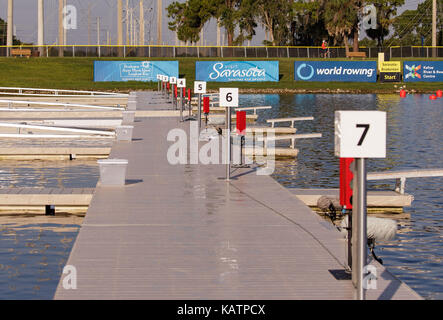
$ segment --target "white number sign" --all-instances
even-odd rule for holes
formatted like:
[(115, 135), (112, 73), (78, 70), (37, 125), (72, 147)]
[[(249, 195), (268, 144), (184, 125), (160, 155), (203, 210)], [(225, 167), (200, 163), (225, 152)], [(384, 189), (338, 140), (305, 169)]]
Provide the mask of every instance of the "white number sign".
[(194, 84), (194, 92), (198, 94), (205, 94), (206, 92), (206, 82), (202, 81), (195, 81)]
[(186, 79), (182, 78), (180, 79), (178, 79), (177, 82), (177, 87), (180, 88), (185, 88), (186, 86)]
[(238, 88), (220, 88), (219, 95), (219, 105), (222, 107), (238, 107), (239, 103), (239, 99)]
[(162, 79), (162, 75), (158, 74), (157, 74), (156, 78), (158, 79), (156, 80), (161, 80)]
[(176, 84), (177, 82), (177, 78), (175, 77), (170, 77), (169, 81), (170, 79), (170, 84)]
[(386, 112), (378, 111), (335, 111), (335, 155), (339, 157), (348, 158), (386, 158)]
[(164, 77), (163, 81), (166, 82), (170, 81), (169, 80), (169, 77), (168, 76), (164, 76)]

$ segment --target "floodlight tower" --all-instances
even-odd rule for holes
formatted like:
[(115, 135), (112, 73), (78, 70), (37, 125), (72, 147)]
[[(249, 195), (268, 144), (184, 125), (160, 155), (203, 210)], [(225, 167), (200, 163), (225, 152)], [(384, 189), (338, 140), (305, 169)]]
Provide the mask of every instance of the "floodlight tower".
[(162, 0), (157, 0), (157, 43), (158, 45), (162, 45), (162, 15), (163, 5)]
[(139, 45), (143, 46), (145, 43), (145, 27), (144, 8), (144, 0), (140, 0), (140, 8), (139, 6), (140, 20), (139, 22), (140, 30)]
[(433, 0), (432, 11), (432, 52), (433, 57), (436, 57), (437, 56), (437, 52), (436, 48), (437, 44), (437, 0)]
[[(13, 45), (13, 0), (8, 0), (8, 6), (7, 25), (7, 41), (6, 45), (9, 47)], [(9, 57), (9, 53), (11, 48), (7, 48), (7, 54)]]
[(40, 56), (44, 56), (44, 0), (38, 0), (38, 43)]
[(123, 50), (121, 46), (123, 45), (123, 7), (122, 0), (117, 0), (117, 27), (118, 31), (117, 40), (118, 50), (118, 54), (120, 57), (123, 56)]
[(63, 0), (59, 0), (58, 22), (59, 26), (58, 44), (59, 46), (59, 57), (63, 57), (64, 53), (64, 24), (63, 22), (64, 16), (63, 12), (64, 2)]

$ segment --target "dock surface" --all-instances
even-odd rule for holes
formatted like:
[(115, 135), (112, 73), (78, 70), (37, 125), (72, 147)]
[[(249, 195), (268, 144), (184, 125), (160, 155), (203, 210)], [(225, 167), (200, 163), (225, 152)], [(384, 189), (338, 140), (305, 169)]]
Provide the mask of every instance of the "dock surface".
[[(345, 241), (337, 230), (310, 210), (305, 204), (269, 176), (258, 176), (253, 168), (237, 169), (233, 173), (231, 182), (225, 182), (225, 165), (170, 165), (166, 157), (170, 143), (166, 139), (169, 130), (179, 127), (189, 133), (189, 122), (181, 123), (177, 118), (146, 118), (136, 123), (132, 143), (118, 142), (113, 145), (110, 158), (129, 159), (126, 187), (113, 187), (97, 186), (89, 208), (66, 265), (73, 265), (77, 271), (77, 289), (64, 289), (62, 274), (54, 299), (297, 299), (354, 299), (354, 292), (351, 280), (342, 280), (335, 275), (344, 273)], [(368, 290), (368, 299), (420, 299), (419, 295), (393, 276), (382, 266), (374, 262), (378, 272), (377, 290)]]

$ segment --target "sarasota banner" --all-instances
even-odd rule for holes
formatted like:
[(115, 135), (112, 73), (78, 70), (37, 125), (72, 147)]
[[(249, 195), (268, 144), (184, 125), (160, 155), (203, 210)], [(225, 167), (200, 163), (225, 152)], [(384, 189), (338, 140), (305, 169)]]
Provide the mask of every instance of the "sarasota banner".
[(200, 81), (215, 82), (230, 82), (234, 81), (255, 82), (262, 82), (266, 81), (275, 82), (279, 81), (279, 61), (196, 61), (196, 80)]
[(377, 82), (377, 61), (296, 61), (294, 67), (294, 79), (298, 81), (322, 81), (329, 82), (333, 81), (342, 82)]
[(439, 82), (443, 81), (443, 61), (405, 61), (403, 64), (403, 77), (405, 82)]
[(127, 81), (158, 82), (157, 75), (159, 74), (171, 77), (179, 77), (179, 65), (178, 61), (94, 61), (94, 81), (98, 82), (119, 81), (123, 82)]

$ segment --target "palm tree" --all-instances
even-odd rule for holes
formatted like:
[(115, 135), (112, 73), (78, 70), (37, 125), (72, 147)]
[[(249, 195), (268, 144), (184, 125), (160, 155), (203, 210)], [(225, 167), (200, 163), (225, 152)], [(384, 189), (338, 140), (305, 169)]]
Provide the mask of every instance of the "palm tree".
[[(331, 0), (325, 2), (324, 17), (326, 27), (330, 35), (336, 38), (343, 39), (344, 44), (346, 49), (346, 53), (350, 52), (349, 51), (349, 37), (354, 30), (356, 23), (358, 26), (358, 17), (357, 12), (355, 9), (355, 1), (351, 0)], [(358, 34), (357, 39), (358, 41)]]

